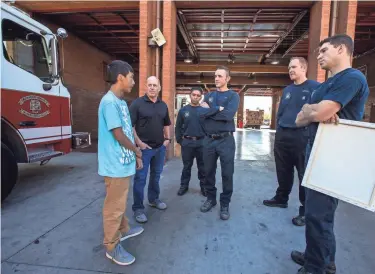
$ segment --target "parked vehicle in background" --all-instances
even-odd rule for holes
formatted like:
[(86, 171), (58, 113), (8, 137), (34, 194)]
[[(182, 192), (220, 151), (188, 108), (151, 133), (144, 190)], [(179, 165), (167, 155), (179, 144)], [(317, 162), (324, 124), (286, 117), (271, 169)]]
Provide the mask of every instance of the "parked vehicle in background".
[(263, 124), (264, 114), (264, 110), (252, 110), (246, 109), (244, 117), (245, 123), (244, 128), (249, 128), (260, 129)]

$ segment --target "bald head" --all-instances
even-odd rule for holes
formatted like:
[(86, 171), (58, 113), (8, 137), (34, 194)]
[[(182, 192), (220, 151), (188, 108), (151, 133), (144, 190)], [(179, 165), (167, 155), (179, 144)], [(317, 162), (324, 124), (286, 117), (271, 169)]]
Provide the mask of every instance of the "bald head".
[(151, 99), (156, 99), (161, 89), (160, 85), (160, 81), (157, 77), (153, 76), (151, 76), (147, 78), (147, 84), (146, 82), (147, 87), (147, 91), (146, 92), (147, 96)]
[(149, 81), (157, 81), (160, 86), (160, 80), (155, 76), (151, 76), (147, 78), (147, 83), (149, 83)]

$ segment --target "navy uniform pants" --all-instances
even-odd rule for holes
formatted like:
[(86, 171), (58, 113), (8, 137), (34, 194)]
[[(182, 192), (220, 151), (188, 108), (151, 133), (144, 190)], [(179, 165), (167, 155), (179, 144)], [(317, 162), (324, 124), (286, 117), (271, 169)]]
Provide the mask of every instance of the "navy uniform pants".
[(198, 178), (200, 182), (200, 187), (203, 188), (204, 181), (205, 177), (204, 167), (203, 154), (203, 146), (202, 144), (203, 140), (194, 140), (184, 139), (181, 143), (181, 150), (183, 165), (183, 170), (181, 176), (181, 186), (188, 187), (191, 177), (191, 169), (194, 162), (194, 157), (196, 160), (198, 171)]
[[(308, 188), (306, 188), (306, 208), (305, 215), (306, 227), (305, 231), (306, 239), (305, 262), (304, 266), (308, 272), (315, 274), (325, 274), (325, 267), (331, 262), (335, 262), (336, 244), (334, 232), (334, 220), (335, 214), (338, 204), (338, 199), (332, 197)], [(310, 154), (312, 145), (308, 143), (306, 150), (306, 165)]]
[(234, 158), (235, 156), (235, 141), (233, 135), (231, 135), (218, 139), (214, 139), (207, 137), (204, 139), (203, 146), (203, 156), (206, 176), (205, 181), (205, 189), (207, 193), (207, 199), (210, 200), (216, 201), (217, 189), (215, 185), (216, 183), (216, 177), (217, 161), (220, 157), (221, 170), (222, 182), (222, 187), (223, 191), (220, 195), (220, 204), (223, 206), (228, 206), (230, 202), (233, 191)]
[(307, 140), (307, 129), (303, 128), (294, 129), (290, 128), (279, 128), (276, 133), (274, 147), (274, 154), (276, 166), (277, 177), (279, 186), (276, 192), (276, 199), (281, 202), (285, 203), (288, 202), (293, 185), (294, 177), (294, 166), (297, 169), (299, 181), (299, 196), (300, 204), (299, 215), (304, 215), (305, 193), (305, 188), (301, 185), (305, 170), (305, 160)]

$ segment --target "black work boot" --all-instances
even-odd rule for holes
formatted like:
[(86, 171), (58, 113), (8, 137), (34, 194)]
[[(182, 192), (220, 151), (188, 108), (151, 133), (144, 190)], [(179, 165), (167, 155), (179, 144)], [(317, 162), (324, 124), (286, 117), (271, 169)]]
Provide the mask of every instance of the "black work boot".
[(217, 202), (212, 200), (207, 199), (201, 207), (200, 210), (202, 212), (207, 212), (217, 204)]
[(264, 200), (263, 203), (265, 205), (271, 207), (275, 207), (286, 208), (288, 207), (288, 203), (287, 202), (283, 202), (275, 196), (275, 197), (271, 198), (273, 199), (268, 200)]
[(309, 272), (303, 267), (299, 269), (297, 273), (298, 274), (314, 274), (310, 272)]
[(228, 220), (230, 216), (229, 210), (229, 206), (224, 206), (222, 205), (220, 209), (220, 218), (223, 220)]
[(297, 216), (292, 219), (292, 223), (296, 226), (305, 226), (305, 216), (297, 215), (299, 216)]
[[(302, 252), (296, 251), (292, 251), (291, 256), (292, 260), (296, 263), (302, 266), (306, 263), (305, 262), (304, 253)], [(325, 269), (326, 274), (335, 274), (336, 272), (336, 267), (334, 262), (331, 262)], [(302, 273), (304, 273), (303, 271)]]
[(188, 190), (188, 187), (186, 186), (180, 186), (180, 189), (179, 189), (177, 194), (180, 196), (184, 195)]

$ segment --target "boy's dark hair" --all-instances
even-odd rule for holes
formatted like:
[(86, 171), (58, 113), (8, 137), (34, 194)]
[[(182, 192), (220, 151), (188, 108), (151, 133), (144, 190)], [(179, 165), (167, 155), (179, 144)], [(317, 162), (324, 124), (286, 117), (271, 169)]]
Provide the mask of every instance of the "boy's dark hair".
[(225, 70), (228, 77), (229, 75), (230, 77), (230, 71), (228, 67), (224, 66), (219, 66), (215, 69), (218, 70)]
[(343, 45), (345, 46), (347, 50), (349, 55), (352, 55), (354, 51), (354, 44), (353, 39), (349, 36), (345, 34), (339, 34), (327, 38), (323, 40), (319, 43), (319, 47), (321, 47), (324, 43), (328, 43), (334, 46), (335, 48), (341, 45)]
[(107, 67), (107, 77), (106, 81), (113, 85), (117, 83), (117, 78), (119, 74), (120, 74), (126, 77), (130, 72), (133, 73), (134, 73), (134, 71), (132, 67), (127, 62), (120, 60), (113, 60)]
[(190, 94), (194, 91), (199, 91), (201, 94), (202, 96), (203, 92), (202, 88), (198, 87), (192, 87), (190, 93)]

